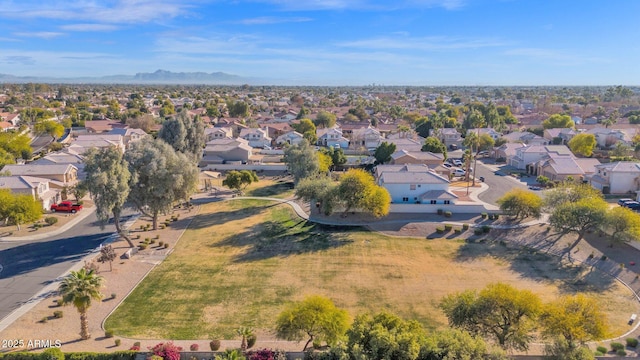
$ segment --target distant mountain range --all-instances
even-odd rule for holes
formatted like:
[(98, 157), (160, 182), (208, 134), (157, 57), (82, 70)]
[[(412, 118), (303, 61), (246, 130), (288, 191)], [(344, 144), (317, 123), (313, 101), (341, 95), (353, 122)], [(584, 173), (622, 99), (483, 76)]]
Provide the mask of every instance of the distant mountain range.
[(249, 84), (254, 85), (267, 83), (267, 79), (251, 78), (219, 72), (208, 73), (202, 72), (173, 72), (165, 70), (158, 70), (152, 73), (138, 73), (134, 75), (114, 75), (98, 77), (79, 77), (69, 78), (47, 77), (25, 76), (17, 76), (6, 74), (0, 74), (0, 83), (26, 83), (30, 82), (41, 83), (92, 83), (99, 84), (103, 83), (114, 84), (189, 84), (218, 85), (238, 85)]

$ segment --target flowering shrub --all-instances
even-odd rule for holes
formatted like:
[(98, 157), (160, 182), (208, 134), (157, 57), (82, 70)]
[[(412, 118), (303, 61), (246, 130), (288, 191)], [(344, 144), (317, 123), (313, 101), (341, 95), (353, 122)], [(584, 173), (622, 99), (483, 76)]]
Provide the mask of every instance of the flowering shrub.
[(182, 348), (173, 344), (171, 341), (166, 343), (160, 343), (153, 347), (148, 349), (154, 354), (152, 355), (158, 356), (165, 360), (180, 360), (180, 352)]
[(198, 351), (199, 347), (199, 345), (194, 343), (195, 344), (191, 344), (190, 346), (190, 350), (193, 351)]
[(132, 345), (134, 346), (131, 346), (129, 350), (132, 351), (138, 351), (140, 350), (140, 346)]
[(253, 351), (248, 354), (247, 357), (248, 360), (283, 360), (287, 358), (284, 352), (280, 350), (261, 349), (259, 350)]

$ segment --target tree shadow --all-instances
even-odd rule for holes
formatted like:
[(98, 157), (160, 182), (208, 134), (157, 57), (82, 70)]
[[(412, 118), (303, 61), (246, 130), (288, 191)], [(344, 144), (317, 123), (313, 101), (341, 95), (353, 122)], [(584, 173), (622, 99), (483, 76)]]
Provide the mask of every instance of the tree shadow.
[(239, 220), (257, 215), (266, 209), (274, 207), (281, 204), (276, 202), (270, 202), (267, 204), (248, 207), (244, 207), (232, 210), (220, 211), (204, 214), (197, 214), (189, 226), (190, 229), (201, 229), (223, 224), (232, 221)]
[(248, 191), (246, 195), (248, 196), (265, 197), (269, 197), (281, 194), (289, 191), (295, 187), (293, 181), (280, 181), (282, 182), (277, 182), (271, 185), (255, 189)]
[(210, 245), (212, 247), (226, 247), (231, 246), (241, 248), (246, 248), (246, 251), (235, 256), (232, 261), (237, 262), (249, 262), (278, 257), (282, 258), (290, 256), (323, 251), (347, 245), (353, 242), (348, 236), (348, 232), (362, 230), (358, 227), (328, 226), (295, 219), (297, 220), (269, 221), (255, 225), (243, 232), (232, 235)]

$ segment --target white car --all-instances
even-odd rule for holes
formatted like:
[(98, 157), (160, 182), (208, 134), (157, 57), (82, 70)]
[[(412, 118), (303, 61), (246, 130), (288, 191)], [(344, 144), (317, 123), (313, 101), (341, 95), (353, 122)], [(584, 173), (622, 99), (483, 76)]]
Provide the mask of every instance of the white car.
[(454, 159), (453, 162), (454, 165), (458, 166), (462, 166), (462, 161), (459, 159)]
[(453, 172), (454, 176), (464, 176), (466, 172), (465, 171), (465, 170), (459, 168), (455, 168)]

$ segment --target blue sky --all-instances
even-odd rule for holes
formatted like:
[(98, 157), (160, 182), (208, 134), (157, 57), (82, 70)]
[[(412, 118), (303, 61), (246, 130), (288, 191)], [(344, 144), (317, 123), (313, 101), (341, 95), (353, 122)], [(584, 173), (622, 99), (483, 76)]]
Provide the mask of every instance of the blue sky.
[(200, 71), (217, 72), (313, 85), (516, 85), (640, 85), (640, 32), (637, 27), (640, 1), (634, 0), (324, 0), (94, 0), (66, 1), (0, 0), (0, 73), (18, 75), (70, 77), (122, 74), (130, 75), (162, 69), (178, 72)]

